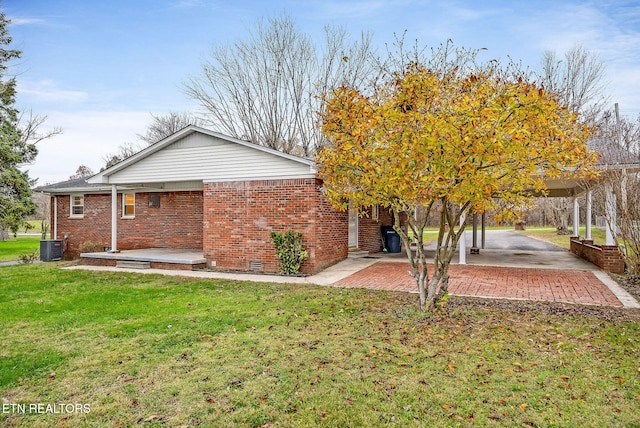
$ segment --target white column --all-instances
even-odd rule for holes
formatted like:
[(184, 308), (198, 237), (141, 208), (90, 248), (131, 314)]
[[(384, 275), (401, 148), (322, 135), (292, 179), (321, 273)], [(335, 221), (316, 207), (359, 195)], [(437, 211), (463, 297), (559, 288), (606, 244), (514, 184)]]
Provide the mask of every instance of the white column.
[(606, 238), (605, 245), (615, 245), (615, 241), (614, 237), (616, 232), (617, 212), (616, 203), (616, 196), (612, 188), (612, 184), (605, 185), (605, 216), (607, 221), (606, 234)]
[[(463, 232), (461, 237), (459, 241), (459, 264), (466, 264), (466, 244), (464, 232)], [(462, 213), (460, 217), (460, 225), (458, 226), (462, 227), (465, 222), (466, 217), (466, 213)]]
[(591, 228), (592, 224), (592, 194), (591, 190), (587, 190), (586, 197), (586, 229), (585, 240), (592, 240)]
[(112, 197), (111, 203), (112, 207), (111, 226), (111, 252), (117, 252), (117, 187), (114, 183), (112, 186)]
[(58, 221), (57, 216), (58, 212), (57, 207), (57, 196), (54, 196), (53, 201), (54, 206), (53, 221), (53, 239), (55, 240), (57, 239), (57, 235)]
[(573, 201), (573, 236), (579, 236), (579, 205), (578, 198), (574, 196)]

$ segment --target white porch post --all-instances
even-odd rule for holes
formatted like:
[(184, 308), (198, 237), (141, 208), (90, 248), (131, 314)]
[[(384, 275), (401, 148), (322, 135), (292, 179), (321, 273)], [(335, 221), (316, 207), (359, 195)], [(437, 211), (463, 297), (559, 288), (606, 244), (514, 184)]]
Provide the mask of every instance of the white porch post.
[[(459, 264), (466, 264), (466, 244), (465, 239), (464, 232), (463, 232), (459, 242)], [(466, 217), (466, 213), (462, 213), (460, 217), (460, 223), (459, 227), (462, 227), (465, 222)]]
[(579, 205), (578, 198), (574, 196), (573, 201), (573, 236), (579, 236)]
[(58, 212), (57, 207), (57, 196), (54, 196), (53, 201), (54, 206), (53, 211), (54, 211), (53, 216), (53, 240), (57, 240), (58, 219), (57, 216)]
[(112, 186), (112, 194), (111, 203), (112, 207), (111, 218), (111, 252), (117, 252), (117, 187), (114, 183)]
[(586, 227), (585, 240), (592, 240), (591, 228), (592, 224), (592, 194), (591, 190), (587, 190), (586, 197)]
[(614, 237), (616, 232), (617, 226), (616, 227), (617, 219), (616, 196), (612, 188), (612, 184), (607, 184), (605, 188), (605, 214), (607, 222), (606, 233), (606, 238), (605, 245), (615, 245), (615, 239)]

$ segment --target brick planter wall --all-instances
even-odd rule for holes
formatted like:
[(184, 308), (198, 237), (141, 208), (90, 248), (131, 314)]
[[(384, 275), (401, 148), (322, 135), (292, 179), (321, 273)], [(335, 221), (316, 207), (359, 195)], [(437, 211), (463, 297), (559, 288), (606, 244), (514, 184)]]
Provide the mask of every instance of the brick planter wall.
[[(184, 192), (172, 192), (152, 193), (160, 196), (160, 208), (149, 208), (149, 193), (136, 193), (135, 206), (135, 218), (127, 219), (121, 218), (122, 195), (118, 193), (118, 249), (161, 248), (202, 249), (202, 191), (186, 191)], [(85, 241), (92, 241), (103, 247), (111, 247), (111, 194), (84, 194), (84, 218), (70, 218), (70, 197), (65, 195), (57, 196), (58, 239), (64, 239), (65, 233), (69, 235), (68, 247), (65, 252), (65, 259), (79, 257), (79, 248)], [(51, 218), (53, 219), (54, 199), (52, 198), (52, 211)]]
[(605, 271), (616, 274), (624, 274), (624, 259), (617, 246), (599, 245), (595, 245), (592, 240), (581, 240), (577, 237), (571, 237), (570, 246), (570, 251), (575, 254), (599, 267)]
[(204, 254), (211, 268), (244, 271), (279, 272), (278, 262), (270, 236), (272, 230), (283, 232), (289, 229), (303, 234), (303, 244), (310, 257), (301, 266), (301, 273), (315, 273), (347, 257), (348, 245), (348, 213), (335, 211), (325, 200), (322, 194), (320, 179), (303, 179), (263, 180), (236, 182), (204, 183), (204, 213), (203, 218)]

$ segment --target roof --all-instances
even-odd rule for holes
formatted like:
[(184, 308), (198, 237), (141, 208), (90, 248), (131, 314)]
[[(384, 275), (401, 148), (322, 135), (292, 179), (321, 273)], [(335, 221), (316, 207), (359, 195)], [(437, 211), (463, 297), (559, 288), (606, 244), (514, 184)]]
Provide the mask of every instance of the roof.
[(86, 178), (77, 178), (69, 180), (37, 187), (33, 190), (37, 192), (52, 193), (86, 192), (110, 190), (110, 187), (99, 183), (89, 183)]
[(218, 181), (238, 181), (264, 179), (314, 177), (316, 172), (314, 160), (285, 153), (192, 125), (185, 128), (89, 178), (87, 183), (119, 184), (171, 182), (197, 180), (205, 182)]

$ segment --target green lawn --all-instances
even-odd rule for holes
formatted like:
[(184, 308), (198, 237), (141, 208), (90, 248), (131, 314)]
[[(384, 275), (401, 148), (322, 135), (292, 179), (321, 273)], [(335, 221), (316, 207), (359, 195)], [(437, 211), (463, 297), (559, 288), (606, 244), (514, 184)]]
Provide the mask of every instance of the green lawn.
[(415, 295), (294, 285), (187, 279), (117, 272), (99, 273), (58, 269), (54, 263), (0, 267), (0, 396), (5, 404), (82, 404), (90, 413), (0, 413), (0, 425), (16, 427), (91, 426), (344, 426), (640, 426), (640, 321), (628, 315), (624, 318), (578, 315), (542, 304), (530, 308), (514, 302), (495, 309), (451, 298), (446, 312), (428, 316), (416, 311)]
[(32, 254), (34, 250), (39, 250), (41, 236), (28, 236), (18, 235), (18, 238), (12, 238), (7, 241), (0, 241), (0, 262), (7, 261), (19, 260), (20, 256), (23, 255)]
[[(570, 235), (558, 235), (556, 229), (552, 227), (527, 227), (525, 231), (519, 232), (528, 236), (546, 241), (563, 248), (569, 249), (570, 245)], [(592, 239), (594, 240), (594, 244), (601, 245), (605, 244), (605, 231), (597, 229), (593, 227), (592, 230)], [(582, 226), (579, 233), (583, 240), (586, 233), (586, 228)]]

